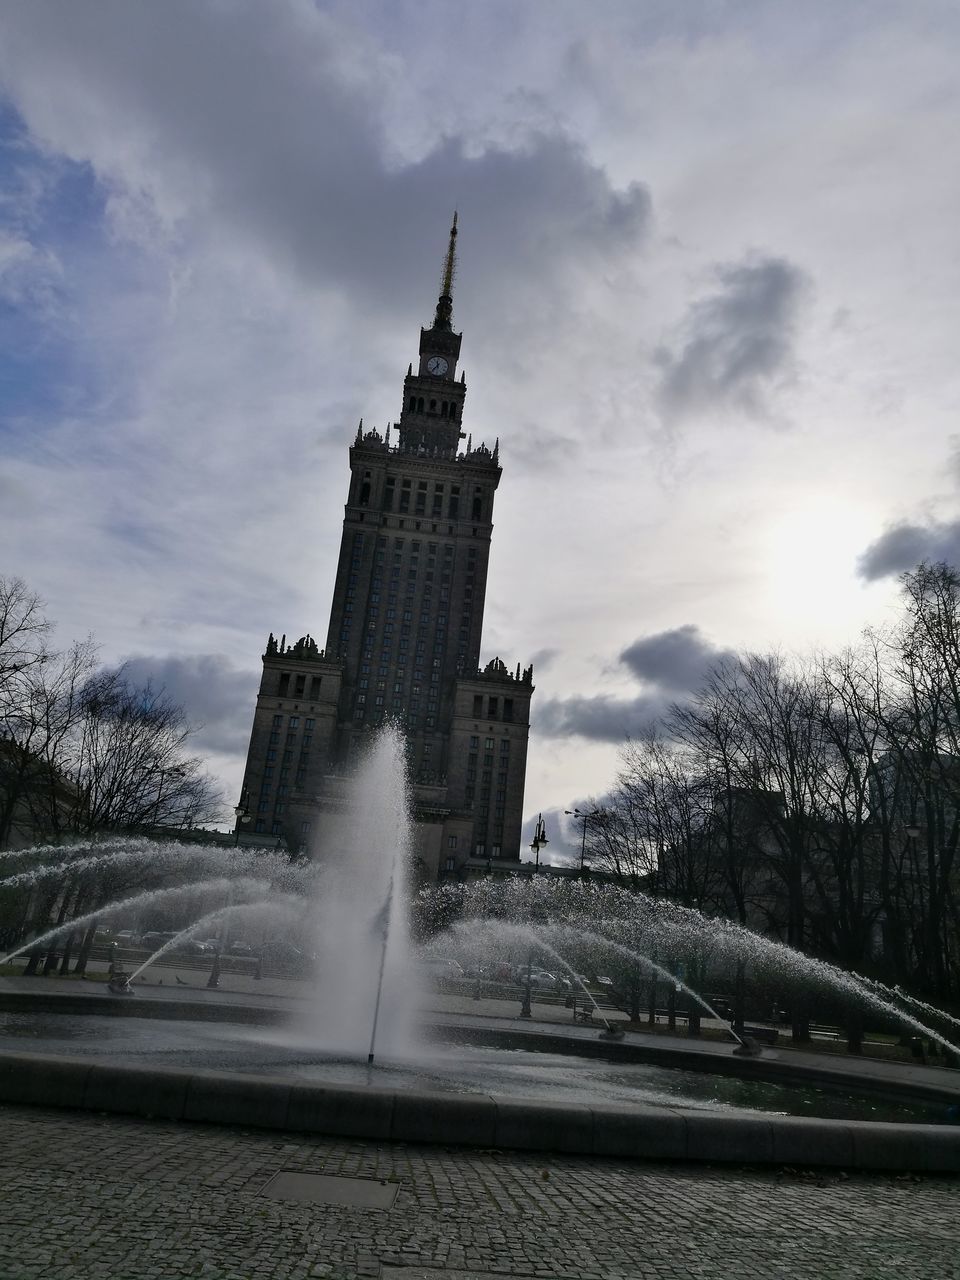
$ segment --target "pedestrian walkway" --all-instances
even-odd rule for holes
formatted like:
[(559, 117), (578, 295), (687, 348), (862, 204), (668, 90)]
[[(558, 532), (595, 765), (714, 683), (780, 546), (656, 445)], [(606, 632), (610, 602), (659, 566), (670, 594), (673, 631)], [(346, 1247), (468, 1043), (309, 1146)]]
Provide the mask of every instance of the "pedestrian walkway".
[[(693, 1276), (798, 1280), (960, 1280), (957, 1223), (960, 1218), (960, 1180), (948, 1178), (715, 1168), (331, 1139), (0, 1106), (0, 1280), (95, 1280), (168, 1280), (179, 1276), (226, 1280), (359, 1280), (493, 1280), (493, 1276), (553, 1280), (686, 1280)], [(391, 1208), (307, 1202), (265, 1195), (264, 1186), (280, 1172), (343, 1178), (344, 1199), (351, 1200), (352, 1178), (398, 1188)]]

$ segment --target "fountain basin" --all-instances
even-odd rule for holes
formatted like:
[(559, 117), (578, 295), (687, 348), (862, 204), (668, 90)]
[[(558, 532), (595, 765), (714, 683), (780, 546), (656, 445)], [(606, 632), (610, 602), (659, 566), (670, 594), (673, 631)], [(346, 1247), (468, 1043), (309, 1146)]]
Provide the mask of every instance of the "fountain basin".
[[(630, 1102), (590, 1081), (591, 1069), (629, 1074), (641, 1063), (683, 1067), (687, 1072), (838, 1088), (861, 1094), (890, 1094), (891, 1083), (864, 1078), (863, 1063), (826, 1062), (812, 1070), (783, 1051), (758, 1059), (735, 1058), (726, 1046), (679, 1047), (643, 1037), (604, 1043), (588, 1030), (534, 1024), (517, 1027), (500, 1018), (435, 1020), (434, 1040), (468, 1047), (471, 1054), (497, 1048), (491, 1059), (501, 1073), (511, 1057), (528, 1059), (522, 1071), (530, 1078), (541, 1062), (547, 1080), (551, 1055), (565, 1055), (564, 1072), (582, 1078), (582, 1097), (517, 1096), (516, 1079), (493, 1079), (481, 1061), (465, 1086), (447, 1080), (436, 1089), (438, 1047), (419, 1063), (400, 1065), (409, 1075), (401, 1080), (389, 1062), (371, 1071), (353, 1062), (351, 1076), (335, 1058), (297, 1049), (295, 1069), (270, 1058), (274, 1047), (289, 1040), (276, 1029), (289, 1018), (289, 1010), (219, 993), (188, 1001), (154, 991), (123, 1001), (85, 989), (82, 995), (3, 993), (2, 1006), (15, 1013), (22, 1035), (55, 1052), (21, 1053), (7, 1035), (0, 1058), (0, 1102), (71, 1107), (167, 1119), (229, 1124), (392, 1141), (418, 1141), (641, 1158), (650, 1158), (960, 1172), (960, 1126), (818, 1118), (707, 1108), (695, 1099), (658, 1096), (656, 1103)], [(952, 1083), (906, 1078), (895, 1085), (900, 1099), (927, 1100), (945, 1111), (960, 1095)], [(239, 1046), (240, 1070), (223, 1069), (224, 1059), (197, 1046), (197, 1020), (213, 1023), (208, 1034)], [(91, 1043), (93, 1056), (80, 1056), (68, 1038), (74, 1023), (85, 1029), (72, 1033)], [(263, 1074), (250, 1074), (251, 1048), (255, 1048)], [(164, 1020), (153, 1029), (142, 1018)]]
[(811, 1164), (849, 1168), (960, 1172), (960, 1128), (736, 1114), (665, 1107), (569, 1104), (430, 1091), (322, 1085), (283, 1078), (170, 1067), (115, 1065), (82, 1057), (8, 1053), (0, 1059), (0, 1103), (85, 1109), (165, 1120), (214, 1123), (386, 1141), (410, 1141), (603, 1156), (768, 1164)]

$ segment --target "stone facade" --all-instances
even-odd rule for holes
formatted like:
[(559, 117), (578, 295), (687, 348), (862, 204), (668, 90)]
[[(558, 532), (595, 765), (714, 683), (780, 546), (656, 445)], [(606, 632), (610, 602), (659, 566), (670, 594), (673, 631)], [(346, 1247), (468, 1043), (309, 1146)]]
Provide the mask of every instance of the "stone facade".
[(501, 473), (498, 444), (461, 447), (466, 381), (457, 370), (462, 335), (452, 332), (452, 286), (457, 223), (453, 224), (434, 324), (420, 333), (418, 367), (407, 369), (400, 420), (382, 433), (360, 427), (349, 453), (350, 478), (326, 647), (322, 652), (308, 636), (291, 646), (268, 642), (245, 777), (243, 803), (254, 831), (282, 836), (290, 847), (308, 846), (316, 810), (336, 804), (343, 780), (372, 731), (390, 719), (404, 727), (414, 788), (420, 867), (424, 880), (459, 873), (470, 857), (518, 862), (533, 668), (512, 672), (497, 658), (480, 669), (481, 640), (494, 500)]

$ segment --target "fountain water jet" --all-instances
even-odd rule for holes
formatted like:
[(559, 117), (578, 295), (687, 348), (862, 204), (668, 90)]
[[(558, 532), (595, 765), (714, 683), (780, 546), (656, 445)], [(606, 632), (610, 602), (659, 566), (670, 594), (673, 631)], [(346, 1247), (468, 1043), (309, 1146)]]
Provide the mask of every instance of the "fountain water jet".
[(344, 811), (328, 816), (317, 838), (322, 860), (313, 901), (313, 935), (317, 961), (315, 982), (302, 1029), (323, 1049), (372, 1060), (378, 1046), (392, 1056), (413, 1051), (418, 1000), (408, 929), (408, 879), (411, 848), (411, 828), (404, 740), (398, 728), (389, 724), (376, 736), (350, 785)]

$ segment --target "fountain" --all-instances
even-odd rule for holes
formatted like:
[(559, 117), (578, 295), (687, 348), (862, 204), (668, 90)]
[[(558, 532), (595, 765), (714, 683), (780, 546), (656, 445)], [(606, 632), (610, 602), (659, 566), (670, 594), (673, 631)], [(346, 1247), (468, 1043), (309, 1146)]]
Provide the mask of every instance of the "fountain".
[[(56, 1059), (80, 1104), (143, 1110), (157, 1105), (154, 1084), (131, 1067), (103, 1066), (94, 1056), (108, 1041), (111, 1065), (128, 1051), (162, 1065), (168, 1056), (192, 1067), (228, 1064), (219, 1093), (181, 1070), (174, 1088), (177, 1116), (258, 1121), (224, 1098), (271, 1099), (268, 1123), (362, 1136), (431, 1138), (511, 1145), (518, 1123), (532, 1144), (625, 1154), (853, 1161), (857, 1140), (847, 1132), (795, 1130), (789, 1126), (840, 1123), (767, 1119), (762, 1141), (753, 1115), (705, 1111), (692, 1093), (671, 1098), (665, 1077), (639, 1089), (640, 1063), (679, 1061), (714, 1080), (798, 1080), (804, 1073), (775, 1051), (763, 1061), (732, 1057), (751, 1037), (727, 1025), (728, 1043), (659, 1048), (655, 1037), (623, 1039), (623, 1025), (601, 1009), (585, 975), (613, 972), (654, 995), (664, 984), (720, 1027), (726, 1026), (705, 986), (748, 967), (759, 985), (843, 997), (956, 1053), (936, 1009), (719, 920), (612, 886), (549, 879), (493, 878), (409, 895), (410, 827), (402, 736), (390, 728), (373, 741), (340, 811), (326, 815), (315, 861), (294, 863), (276, 852), (134, 840), (0, 854), (0, 887), (41, 899), (58, 922), (2, 959), (47, 949), (70, 932), (92, 941), (96, 927), (158, 910), (176, 928), (130, 973), (113, 965), (112, 990), (143, 999), (114, 1001), (112, 1011), (178, 1019), (217, 1015), (230, 1029), (180, 1031), (175, 1020), (158, 1031), (102, 1022), (108, 995), (68, 1002), (98, 1025), (92, 1044), (71, 1023), (69, 1032), (91, 1057)], [(598, 1044), (595, 1027), (518, 1024), (460, 1006), (438, 1026), (424, 1027), (411, 923), (427, 952), (510, 970), (537, 955), (561, 974), (604, 1027)], [(314, 959), (309, 992), (279, 1031), (276, 1001), (221, 991), (161, 992), (144, 980), (185, 941), (217, 932), (217, 968), (228, 929), (269, 933), (280, 929)], [(42, 1101), (51, 1058), (18, 1064), (0, 1033), (0, 1098)], [(894, 1160), (959, 1166), (960, 1132), (943, 1131), (936, 1141)], [(0, 978), (0, 1008), (45, 1008), (47, 986), (5, 993)], [(956, 1089), (943, 1080), (923, 1088), (935, 1105), (957, 1101)], [(114, 1095), (96, 1082), (123, 1069), (125, 1086), (113, 1075)], [(829, 1081), (832, 1070), (822, 1066), (812, 1078)], [(630, 1119), (616, 1112), (630, 1098)], [(863, 1160), (880, 1159), (866, 1143)]]

